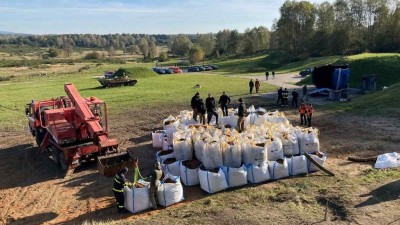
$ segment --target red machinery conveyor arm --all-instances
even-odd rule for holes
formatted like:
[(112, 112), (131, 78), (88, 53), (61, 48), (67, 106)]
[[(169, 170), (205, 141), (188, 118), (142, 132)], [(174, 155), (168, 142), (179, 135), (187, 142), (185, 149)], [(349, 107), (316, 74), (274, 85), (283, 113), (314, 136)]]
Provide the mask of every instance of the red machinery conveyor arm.
[(73, 84), (65, 84), (64, 87), (65, 91), (69, 98), (71, 102), (74, 106), (76, 111), (76, 115), (81, 119), (80, 123), (86, 125), (88, 133), (90, 134), (90, 137), (94, 139), (94, 143), (98, 145), (102, 148), (112, 147), (117, 148), (118, 144), (115, 139), (108, 139), (108, 135), (103, 129), (99, 122), (99, 119), (95, 117), (83, 98), (80, 95), (78, 91)]

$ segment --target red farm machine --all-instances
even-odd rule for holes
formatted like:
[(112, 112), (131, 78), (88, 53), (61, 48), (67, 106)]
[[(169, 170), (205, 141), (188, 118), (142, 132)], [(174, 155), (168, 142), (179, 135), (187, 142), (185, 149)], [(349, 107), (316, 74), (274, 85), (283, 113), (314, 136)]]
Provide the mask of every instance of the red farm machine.
[(38, 101), (33, 101), (26, 106), (26, 112), (29, 122), (30, 133), (36, 138), (36, 142), (41, 152), (47, 153), (60, 168), (64, 171), (75, 168), (80, 165), (82, 161), (87, 161), (93, 159), (97, 159), (97, 165), (100, 173), (107, 176), (112, 176), (119, 170), (126, 166), (129, 167), (133, 166), (133, 161), (127, 152), (119, 152), (117, 140), (108, 138), (108, 127), (107, 106), (105, 102), (95, 97), (85, 98), (81, 97), (79, 93), (73, 84), (65, 84), (64, 87), (67, 96), (63, 96), (46, 100)]

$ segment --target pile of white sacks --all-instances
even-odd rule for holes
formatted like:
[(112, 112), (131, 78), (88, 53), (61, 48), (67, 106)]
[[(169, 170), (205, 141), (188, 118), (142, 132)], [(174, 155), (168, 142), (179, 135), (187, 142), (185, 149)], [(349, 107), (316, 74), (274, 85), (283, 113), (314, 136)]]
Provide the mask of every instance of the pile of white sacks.
[[(173, 190), (166, 192), (159, 191), (159, 202), (167, 198), (172, 200), (161, 205), (167, 206), (183, 200), (183, 191), (179, 177), (183, 184), (188, 186), (199, 185), (205, 192), (214, 193), (232, 187), (242, 186), (249, 182), (256, 183), (317, 171), (318, 167), (308, 161), (302, 153), (310, 153), (314, 160), (323, 166), (326, 160), (326, 155), (320, 152), (320, 146), (318, 136), (319, 131), (315, 128), (307, 128), (293, 127), (282, 113), (277, 111), (269, 112), (262, 108), (256, 109), (252, 105), (248, 110), (249, 114), (245, 121), (245, 131), (241, 133), (236, 132), (237, 118), (234, 111), (230, 110), (229, 116), (224, 117), (219, 110), (219, 126), (202, 126), (192, 119), (192, 111), (183, 111), (176, 117), (169, 116), (163, 123), (164, 130), (152, 133), (153, 147), (163, 149), (156, 154), (157, 161), (161, 163), (162, 170), (168, 177), (172, 177), (176, 182)], [(196, 166), (192, 163), (195, 158), (202, 163)], [(216, 123), (213, 117), (211, 125)]]

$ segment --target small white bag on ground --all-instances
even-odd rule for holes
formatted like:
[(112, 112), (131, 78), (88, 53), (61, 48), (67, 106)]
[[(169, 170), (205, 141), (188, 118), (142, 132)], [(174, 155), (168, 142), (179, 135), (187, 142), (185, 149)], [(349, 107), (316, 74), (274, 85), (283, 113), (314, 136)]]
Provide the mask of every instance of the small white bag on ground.
[(247, 171), (245, 166), (244, 165), (239, 168), (223, 167), (222, 168), (225, 174), (225, 179), (226, 177), (228, 187), (235, 187), (242, 186), (247, 184)]
[(289, 175), (287, 159), (285, 157), (284, 159), (280, 159), (276, 161), (270, 161), (268, 162), (271, 179), (273, 179), (273, 180), (282, 178), (290, 176)]
[(268, 140), (266, 144), (266, 147), (268, 151), (267, 155), (268, 157), (268, 161), (273, 161), (284, 158), (283, 148), (282, 143), (280, 139), (275, 137), (271, 140)]
[[(184, 161), (181, 161), (180, 166), (180, 176), (182, 181), (186, 186), (190, 186), (197, 185), (200, 183), (199, 178), (198, 171), (201, 164), (201, 163), (196, 160), (188, 160)], [(191, 167), (196, 167), (194, 168), (189, 168)]]
[(282, 142), (283, 148), (283, 152), (285, 156), (289, 156), (296, 155), (300, 154), (299, 145), (298, 139), (295, 133), (287, 133), (285, 134), (284, 134), (281, 140)]
[(289, 175), (292, 176), (303, 174), (307, 174), (308, 173), (307, 162), (308, 161), (306, 157), (303, 155), (299, 156), (292, 156), (291, 158), (287, 158), (289, 169)]
[(166, 131), (164, 130), (158, 130), (154, 132), (152, 132), (152, 138), (153, 148), (162, 148), (163, 146), (164, 137), (166, 136)]
[(183, 189), (179, 176), (173, 176), (167, 175), (164, 179), (160, 184), (158, 188), (158, 194), (157, 192), (158, 198), (158, 203), (162, 206), (166, 207), (176, 203), (180, 202), (185, 199), (184, 198), (183, 193)]
[(213, 193), (221, 191), (227, 189), (228, 187), (224, 172), (220, 168), (217, 173), (208, 171), (209, 170), (204, 170), (204, 168), (199, 168), (198, 173), (199, 173), (200, 187), (205, 191), (209, 193)]
[(380, 155), (378, 157), (374, 167), (379, 169), (392, 168), (399, 167), (400, 165), (400, 155), (396, 152), (392, 152), (394, 153), (388, 153)]
[(166, 158), (168, 159), (164, 159), (161, 163), (161, 167), (162, 171), (166, 174), (170, 174), (174, 176), (180, 176), (180, 161), (179, 161), (174, 158)]
[(164, 150), (162, 151), (158, 151), (156, 154), (156, 158), (157, 162), (161, 162), (160, 163), (164, 161), (165, 159), (170, 158), (175, 158), (175, 154), (173, 150)]
[(249, 182), (254, 183), (260, 183), (266, 181), (270, 179), (270, 176), (268, 168), (268, 164), (266, 161), (259, 166), (252, 164), (248, 164), (246, 165), (247, 171), (247, 178)]
[[(317, 152), (317, 154), (310, 154), (310, 155), (319, 165), (324, 166), (324, 165), (326, 161), (327, 157), (324, 153), (320, 152)], [(315, 164), (308, 160), (307, 161), (308, 172), (313, 172), (318, 171), (320, 170)]]
[(140, 183), (144, 186), (140, 188), (136, 188), (134, 187), (130, 188), (125, 186), (124, 189), (124, 195), (125, 197), (124, 202), (124, 206), (129, 212), (134, 213), (135, 213), (143, 211), (152, 207), (151, 202), (149, 196), (150, 183), (148, 182), (140, 181)]

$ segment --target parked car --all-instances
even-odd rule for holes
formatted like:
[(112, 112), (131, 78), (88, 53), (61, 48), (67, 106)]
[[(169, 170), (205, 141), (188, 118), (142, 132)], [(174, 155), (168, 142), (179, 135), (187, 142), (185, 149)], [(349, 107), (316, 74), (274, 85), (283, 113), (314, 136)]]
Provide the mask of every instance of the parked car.
[(199, 71), (205, 71), (205, 68), (201, 66), (197, 66), (198, 69), (199, 67)]
[(207, 65), (210, 67), (214, 70), (220, 69), (219, 68), (219, 67), (215, 65)]
[(173, 72), (174, 73), (182, 73), (182, 70), (178, 67), (169, 67), (169, 70), (170, 68)]
[(165, 74), (165, 70), (160, 68), (157, 68), (157, 73), (160, 74)]
[(173, 74), (174, 73), (173, 70), (169, 69), (163, 69), (165, 72), (165, 74)]
[(188, 70), (188, 72), (199, 72), (200, 71), (198, 67), (192, 66), (194, 67), (189, 67)]
[(311, 74), (313, 72), (313, 68), (309, 68), (303, 71), (300, 71), (299, 74), (301, 77), (304, 77)]
[(207, 71), (213, 70), (212, 67), (208, 66), (203, 66), (206, 72)]

